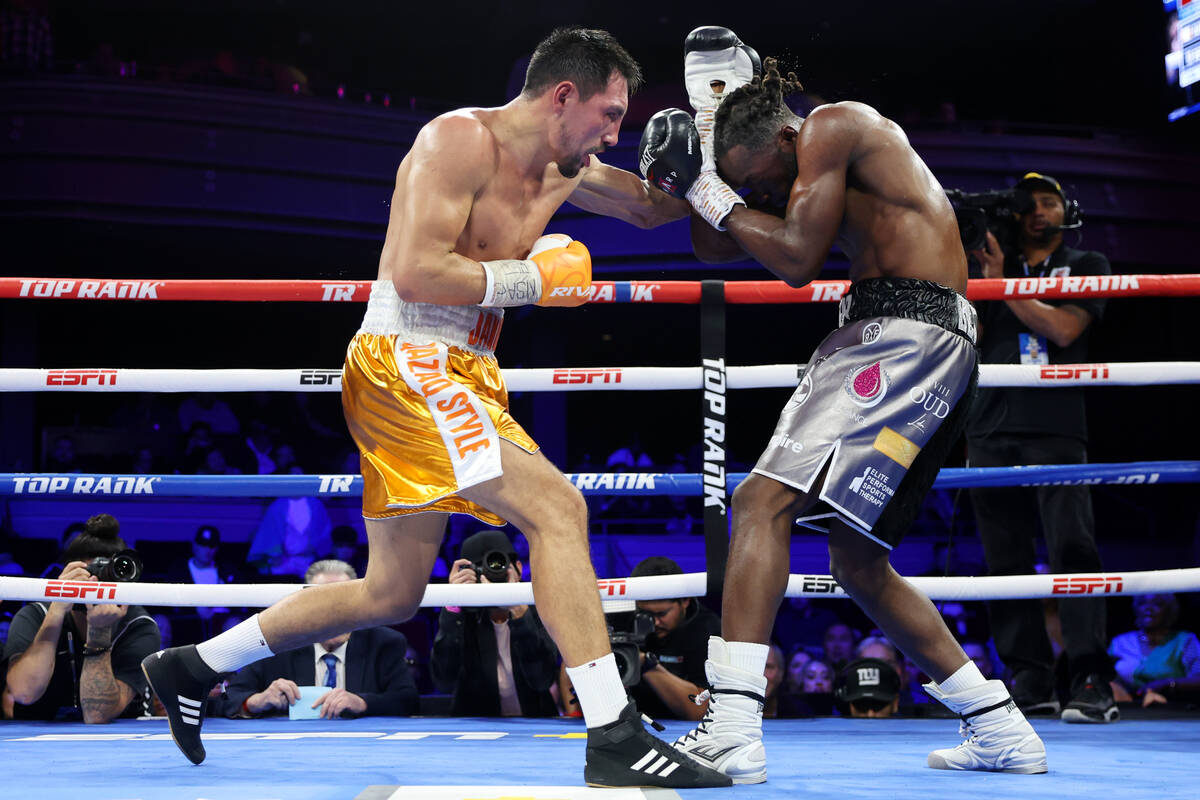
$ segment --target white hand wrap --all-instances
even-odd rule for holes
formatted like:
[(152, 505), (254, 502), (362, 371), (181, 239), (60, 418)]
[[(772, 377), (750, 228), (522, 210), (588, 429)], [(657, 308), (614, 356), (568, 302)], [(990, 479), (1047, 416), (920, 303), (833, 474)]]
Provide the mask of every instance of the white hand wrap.
[(694, 123), (700, 138), (702, 158), (702, 171), (716, 171), (714, 145), (715, 106), (698, 110), (694, 118)]
[(686, 198), (698, 214), (717, 230), (726, 231), (722, 223), (736, 205), (746, 206), (746, 202), (713, 171), (703, 171), (687, 192)]
[(487, 282), (483, 299), (479, 305), (486, 307), (506, 307), (533, 304), (541, 299), (542, 291), (541, 276), (536, 264), (531, 260), (508, 259), (481, 262)]

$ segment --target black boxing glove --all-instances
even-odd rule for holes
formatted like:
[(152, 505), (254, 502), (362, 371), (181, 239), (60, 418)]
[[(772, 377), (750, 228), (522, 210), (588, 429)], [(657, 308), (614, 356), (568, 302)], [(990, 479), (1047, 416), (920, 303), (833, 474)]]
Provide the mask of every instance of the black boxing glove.
[[(742, 42), (732, 30), (718, 26), (702, 26), (694, 30), (686, 37), (684, 45), (685, 61), (685, 83), (693, 109), (698, 112), (715, 107), (734, 90), (751, 82), (753, 78), (761, 74), (761, 61), (756, 51)], [(714, 87), (714, 83), (722, 84)]]
[(687, 112), (676, 108), (661, 110), (651, 117), (644, 130), (638, 149), (640, 170), (643, 176), (654, 186), (673, 197), (683, 198), (701, 171), (702, 161), (700, 139), (691, 117)]

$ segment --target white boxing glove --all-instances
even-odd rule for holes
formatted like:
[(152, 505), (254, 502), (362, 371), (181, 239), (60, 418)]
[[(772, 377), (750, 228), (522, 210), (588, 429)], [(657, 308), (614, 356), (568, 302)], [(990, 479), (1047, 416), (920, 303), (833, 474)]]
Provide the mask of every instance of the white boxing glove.
[(685, 39), (685, 83), (693, 110), (713, 109), (733, 91), (751, 82), (754, 77), (761, 74), (761, 61), (756, 51), (743, 43), (731, 29), (718, 26), (702, 26), (692, 31)]

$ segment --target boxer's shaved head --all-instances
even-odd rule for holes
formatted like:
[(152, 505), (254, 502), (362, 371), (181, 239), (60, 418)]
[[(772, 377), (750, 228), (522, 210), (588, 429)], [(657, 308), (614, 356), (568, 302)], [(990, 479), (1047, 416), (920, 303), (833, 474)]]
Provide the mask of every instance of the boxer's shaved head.
[(641, 69), (636, 61), (607, 31), (577, 27), (558, 28), (539, 44), (533, 54), (527, 71), (522, 95), (534, 96), (563, 81), (570, 81), (575, 84), (583, 101), (606, 89), (614, 73), (621, 75), (627, 84), (630, 97), (640, 88), (642, 81)]
[(732, 92), (717, 109), (714, 126), (714, 153), (718, 162), (734, 146), (740, 145), (755, 152), (774, 140), (782, 127), (798, 118), (783, 101), (789, 94), (804, 90), (794, 73), (789, 72), (786, 79), (781, 76), (776, 58), (766, 58), (764, 68), (764, 75)]

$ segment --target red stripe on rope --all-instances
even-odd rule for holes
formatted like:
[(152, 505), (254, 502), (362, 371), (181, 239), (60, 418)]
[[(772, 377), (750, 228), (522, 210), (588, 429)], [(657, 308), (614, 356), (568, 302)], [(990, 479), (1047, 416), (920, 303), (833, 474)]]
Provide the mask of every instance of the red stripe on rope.
[[(372, 281), (288, 280), (174, 280), (33, 278), (0, 278), (0, 298), (103, 300), (367, 302)], [(1167, 275), (1070, 276), (1047, 278), (976, 279), (969, 282), (967, 297), (973, 300), (1150, 296), (1200, 296), (1200, 275)], [(730, 281), (725, 284), (726, 301), (733, 304), (770, 304), (828, 302), (838, 301), (851, 283), (845, 280), (814, 281), (799, 288), (790, 288), (780, 281)], [(641, 302), (648, 303), (697, 304), (701, 295), (699, 281), (595, 281), (592, 302), (607, 303)]]

